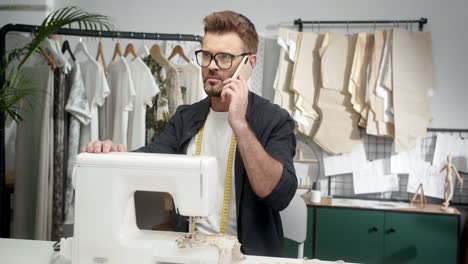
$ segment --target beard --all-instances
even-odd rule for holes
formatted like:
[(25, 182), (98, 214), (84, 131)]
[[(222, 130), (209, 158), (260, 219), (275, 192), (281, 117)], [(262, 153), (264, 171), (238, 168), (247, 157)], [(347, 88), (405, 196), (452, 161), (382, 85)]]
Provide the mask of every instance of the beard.
[(218, 84), (214, 85), (209, 84), (206, 80), (204, 84), (204, 89), (206, 94), (211, 97), (221, 97), (222, 87), (218, 87), (219, 85)]
[[(210, 71), (211, 72), (208, 72), (206, 76), (203, 76), (203, 80), (204, 88), (206, 94), (211, 97), (221, 97), (222, 90), (224, 86), (223, 81), (226, 79), (214, 72)], [(209, 81), (208, 79), (210, 78), (214, 78), (220, 80), (216, 82)]]

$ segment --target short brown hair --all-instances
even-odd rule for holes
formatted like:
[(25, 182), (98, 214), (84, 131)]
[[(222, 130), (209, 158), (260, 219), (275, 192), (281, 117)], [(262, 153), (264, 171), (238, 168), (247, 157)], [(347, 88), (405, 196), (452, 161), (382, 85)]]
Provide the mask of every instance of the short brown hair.
[(253, 24), (248, 18), (241, 14), (232, 11), (226, 10), (227, 11), (215, 12), (205, 17), (203, 21), (205, 26), (204, 29), (205, 33), (209, 32), (214, 33), (223, 33), (234, 32), (238, 34), (243, 41), (247, 48), (249, 52), (256, 53), (258, 44), (258, 35), (255, 28)]

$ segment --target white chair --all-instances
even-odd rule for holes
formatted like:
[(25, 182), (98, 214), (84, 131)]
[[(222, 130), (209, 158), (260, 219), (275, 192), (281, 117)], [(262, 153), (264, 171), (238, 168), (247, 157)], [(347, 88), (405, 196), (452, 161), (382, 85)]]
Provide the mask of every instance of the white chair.
[(292, 240), (299, 243), (298, 252), (298, 259), (302, 259), (304, 250), (304, 243), (306, 239), (307, 227), (307, 207), (302, 197), (296, 194), (291, 201), (287, 208), (280, 212), (282, 223), (283, 230), (285, 238)]

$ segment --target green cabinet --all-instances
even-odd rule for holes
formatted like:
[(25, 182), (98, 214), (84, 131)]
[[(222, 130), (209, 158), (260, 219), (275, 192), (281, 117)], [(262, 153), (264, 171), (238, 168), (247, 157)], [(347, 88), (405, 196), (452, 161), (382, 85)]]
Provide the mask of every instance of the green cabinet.
[(345, 209), (323, 208), (317, 208), (317, 215), (316, 246), (316, 258), (323, 260), (343, 260), (347, 262), (368, 263), (380, 263), (383, 252), (382, 242), (384, 225), (384, 216), (383, 212), (363, 210)]
[(424, 214), (416, 214), (385, 212), (385, 219), (386, 231), (384, 243), (384, 263), (457, 263), (457, 239), (458, 237), (457, 218), (452, 216)]
[(347, 262), (368, 263), (457, 263), (458, 217), (453, 215), (399, 212), (345, 208), (316, 207), (316, 216), (315, 253), (314, 257), (323, 260), (343, 260)]

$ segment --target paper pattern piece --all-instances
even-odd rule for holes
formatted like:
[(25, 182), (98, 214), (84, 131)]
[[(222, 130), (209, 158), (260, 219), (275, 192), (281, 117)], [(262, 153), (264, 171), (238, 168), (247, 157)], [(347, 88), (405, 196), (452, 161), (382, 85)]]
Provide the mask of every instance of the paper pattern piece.
[(428, 91), (433, 88), (433, 77), (432, 46), (431, 33), (427, 32), (410, 32), (398, 30), (393, 30), (392, 52), (393, 74), (393, 88), (395, 132), (395, 151), (399, 152), (410, 149), (415, 145), (417, 138), (425, 137), (427, 128), (432, 118), (430, 110)]
[(468, 139), (462, 139), (457, 135), (437, 134), (436, 145), (433, 160), (433, 165), (437, 168), (441, 168), (447, 164), (447, 156), (450, 155), (452, 156), (452, 164), (456, 167), (458, 172), (468, 172)]
[(364, 166), (358, 170), (353, 172), (353, 177), (354, 193), (357, 194), (370, 193), (383, 192), (394, 191), (398, 191), (399, 187), (399, 183), (398, 176), (390, 173), (390, 159), (382, 159), (369, 162)]
[(421, 140), (422, 139), (418, 139), (416, 142), (416, 146), (410, 150), (401, 152), (391, 156), (391, 173), (396, 174), (409, 174), (411, 161), (422, 157)]
[(444, 188), (446, 172), (440, 173), (440, 169), (421, 159), (417, 158), (410, 161), (410, 169), (408, 181), (407, 192), (415, 193), (420, 183), (423, 185), (424, 193), (427, 197), (428, 196), (444, 199)]
[(331, 176), (345, 174), (349, 174), (359, 169), (364, 166), (367, 162), (365, 150), (362, 143), (354, 146), (351, 153), (346, 153), (342, 155), (328, 157), (324, 159), (324, 171), (325, 176)]

